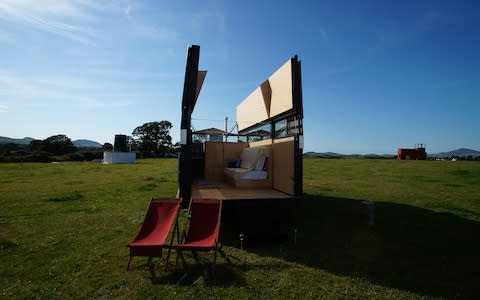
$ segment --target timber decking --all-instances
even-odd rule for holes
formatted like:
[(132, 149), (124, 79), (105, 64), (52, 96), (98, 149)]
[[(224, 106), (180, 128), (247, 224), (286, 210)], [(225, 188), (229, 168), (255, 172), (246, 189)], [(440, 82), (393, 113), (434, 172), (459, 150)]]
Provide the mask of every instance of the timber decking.
[(192, 198), (209, 199), (235, 200), (250, 199), (279, 199), (294, 198), (287, 194), (271, 189), (259, 189), (237, 188), (226, 185), (223, 183), (218, 185), (203, 186), (193, 185), (192, 188)]

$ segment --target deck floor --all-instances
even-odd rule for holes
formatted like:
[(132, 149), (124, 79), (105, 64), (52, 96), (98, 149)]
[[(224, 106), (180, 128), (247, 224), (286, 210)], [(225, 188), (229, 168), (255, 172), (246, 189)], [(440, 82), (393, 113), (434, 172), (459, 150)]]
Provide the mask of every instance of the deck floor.
[(196, 184), (192, 185), (192, 198), (211, 199), (233, 200), (250, 199), (280, 199), (293, 198), (293, 196), (271, 189), (265, 188), (260, 189), (258, 188), (253, 189), (245, 188), (237, 188), (228, 185), (224, 183), (219, 183), (217, 184), (205, 184), (207, 185)]

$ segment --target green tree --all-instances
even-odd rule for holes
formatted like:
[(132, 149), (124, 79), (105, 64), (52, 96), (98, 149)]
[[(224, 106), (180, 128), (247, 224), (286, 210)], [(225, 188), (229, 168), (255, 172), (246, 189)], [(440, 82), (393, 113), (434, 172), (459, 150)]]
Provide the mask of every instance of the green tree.
[(35, 139), (30, 142), (30, 149), (33, 153), (34, 152), (42, 151), (43, 144), (42, 140), (39, 140)]
[(56, 135), (48, 138), (42, 141), (42, 150), (48, 152), (52, 154), (59, 155), (70, 153), (76, 151), (76, 147), (75, 147), (70, 139), (65, 135)]
[(174, 126), (168, 121), (164, 120), (159, 122), (150, 122), (137, 127), (133, 130), (132, 135), (135, 141), (134, 145), (135, 145), (137, 149), (147, 155), (153, 155), (164, 154), (170, 152), (172, 145), (172, 139), (170, 135), (170, 129)]
[(103, 150), (108, 151), (112, 151), (113, 149), (113, 145), (110, 143), (104, 143), (104, 145), (102, 147)]

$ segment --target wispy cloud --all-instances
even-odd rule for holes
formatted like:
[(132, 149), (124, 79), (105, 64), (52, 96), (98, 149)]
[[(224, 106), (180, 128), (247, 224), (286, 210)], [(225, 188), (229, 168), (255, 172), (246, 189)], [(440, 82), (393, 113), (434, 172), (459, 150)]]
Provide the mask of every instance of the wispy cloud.
[(8, 106), (0, 104), (0, 113), (4, 113), (8, 111)]
[(27, 97), (32, 97), (37, 95), (42, 94), (41, 91), (30, 85), (21, 79), (17, 76), (11, 73), (5, 72), (0, 70), (0, 95), (18, 96)]
[(137, 71), (129, 71), (113, 69), (97, 68), (90, 68), (86, 71), (96, 74), (112, 77), (140, 78), (142, 79), (149, 78), (160, 78), (167, 79), (174, 78), (178, 79), (183, 77), (183, 73), (179, 72), (159, 72)]
[(81, 43), (91, 45), (95, 44), (94, 40), (99, 36), (93, 25), (101, 20), (97, 16), (99, 12), (109, 9), (109, 7), (101, 4), (103, 2), (98, 2), (87, 0), (44, 0), (40, 2), (33, 0), (2, 0), (0, 3), (0, 18), (9, 21), (31, 26), (37, 29), (68, 38)]
[(0, 95), (4, 98), (14, 99), (16, 101), (22, 100), (25, 106), (44, 107), (57, 107), (62, 106), (89, 109), (93, 108), (120, 107), (131, 105), (130, 100), (140, 95), (133, 95), (127, 91), (123, 94), (118, 95), (114, 95), (110, 92), (112, 87), (109, 83), (104, 84), (91, 80), (73, 77), (73, 78), (62, 77), (52, 78), (38, 77), (38, 78), (15, 74), (0, 70)]
[(329, 40), (328, 35), (325, 29), (321, 28), (319, 28), (319, 31), (320, 35), (322, 38), (324, 42), (328, 42)]
[(168, 40), (175, 39), (177, 35), (177, 33), (173, 30), (171, 30), (165, 27), (156, 27), (143, 24), (133, 24), (132, 27), (132, 31), (134, 35), (152, 40)]

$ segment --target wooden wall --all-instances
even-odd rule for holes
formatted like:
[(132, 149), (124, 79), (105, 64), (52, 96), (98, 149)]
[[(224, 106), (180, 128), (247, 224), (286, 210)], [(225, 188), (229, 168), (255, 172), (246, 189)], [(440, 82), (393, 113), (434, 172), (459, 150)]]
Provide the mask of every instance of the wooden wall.
[(294, 195), (294, 179), (295, 181), (294, 172), (294, 137), (285, 137), (287, 138), (278, 139), (274, 140), (273, 153), (273, 188), (291, 195)]

